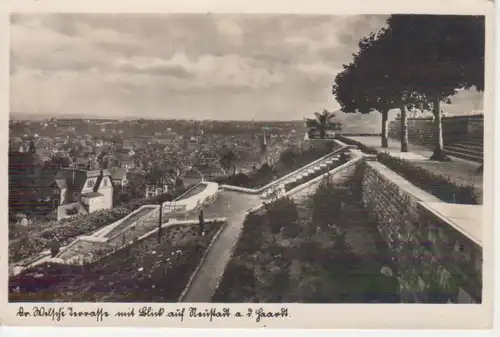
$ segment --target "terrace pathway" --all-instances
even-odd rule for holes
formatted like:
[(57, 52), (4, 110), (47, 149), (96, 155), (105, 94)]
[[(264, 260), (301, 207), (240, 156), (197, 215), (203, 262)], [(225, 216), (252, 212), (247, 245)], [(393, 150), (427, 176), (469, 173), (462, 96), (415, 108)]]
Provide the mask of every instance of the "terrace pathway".
[(409, 152), (403, 154), (400, 150), (400, 141), (388, 138), (388, 148), (381, 148), (381, 137), (371, 136), (349, 136), (348, 138), (356, 141), (370, 147), (374, 148), (380, 152), (388, 152), (393, 156), (410, 161), (417, 166), (421, 167), (433, 173), (448, 176), (457, 183), (463, 185), (468, 185), (472, 184), (482, 195), (483, 187), (483, 175), (476, 172), (480, 164), (470, 161), (465, 160), (460, 158), (452, 157), (452, 161), (445, 162), (433, 161), (429, 160), (433, 152), (428, 148), (414, 144), (409, 144)]
[[(210, 302), (219, 280), (222, 276), (226, 265), (229, 261), (231, 252), (239, 237), (245, 217), (245, 212), (261, 203), (260, 196), (231, 191), (220, 190), (217, 200), (212, 204), (203, 209), (205, 218), (223, 217), (227, 217), (228, 225), (216, 241), (210, 250), (204, 262), (195, 277), (184, 299), (184, 302)], [(193, 215), (187, 219), (197, 219), (197, 215)]]

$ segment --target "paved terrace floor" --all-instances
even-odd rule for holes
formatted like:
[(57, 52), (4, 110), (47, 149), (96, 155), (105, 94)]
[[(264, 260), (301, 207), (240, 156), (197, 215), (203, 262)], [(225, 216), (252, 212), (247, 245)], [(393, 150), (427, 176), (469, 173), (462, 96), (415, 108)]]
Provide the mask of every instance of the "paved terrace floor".
[[(227, 217), (228, 225), (216, 241), (210, 250), (204, 262), (195, 277), (185, 297), (184, 302), (211, 302), (211, 297), (217, 286), (219, 280), (222, 276), (226, 265), (229, 261), (231, 252), (237, 241), (241, 232), (246, 211), (256, 206), (262, 202), (259, 196), (230, 191), (221, 190), (216, 201), (202, 210), (205, 218), (223, 217)], [(196, 214), (186, 219), (198, 219), (198, 215)]]
[(400, 141), (390, 138), (388, 141), (388, 148), (381, 148), (381, 138), (376, 136), (353, 136), (348, 138), (359, 142), (382, 152), (388, 152), (393, 156), (401, 158), (412, 162), (417, 166), (424, 168), (433, 173), (444, 175), (449, 177), (459, 184), (466, 185), (473, 184), (476, 189), (482, 194), (483, 190), (483, 175), (476, 172), (480, 165), (477, 163), (450, 156), (453, 161), (445, 162), (433, 161), (429, 160), (433, 152), (430, 148), (413, 144), (409, 144), (409, 152), (403, 154), (400, 149)]

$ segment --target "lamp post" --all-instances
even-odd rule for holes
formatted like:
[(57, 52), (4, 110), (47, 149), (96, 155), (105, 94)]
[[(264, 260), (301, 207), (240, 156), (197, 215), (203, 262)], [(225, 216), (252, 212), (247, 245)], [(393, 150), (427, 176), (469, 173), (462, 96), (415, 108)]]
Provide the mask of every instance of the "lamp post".
[(161, 242), (161, 238), (162, 224), (162, 202), (160, 198), (159, 205), (159, 213), (158, 230), (158, 244), (162, 243)]

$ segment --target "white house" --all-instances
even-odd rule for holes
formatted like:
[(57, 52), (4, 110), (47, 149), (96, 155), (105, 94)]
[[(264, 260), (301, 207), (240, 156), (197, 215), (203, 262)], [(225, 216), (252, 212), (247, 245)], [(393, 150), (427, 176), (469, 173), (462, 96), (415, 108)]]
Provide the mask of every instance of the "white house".
[(106, 170), (85, 170), (72, 168), (62, 170), (56, 175), (55, 182), (56, 191), (59, 192), (59, 197), (57, 214), (57, 218), (59, 219), (79, 214), (90, 213), (106, 209), (111, 209), (113, 205), (113, 185), (111, 181), (110, 173)]

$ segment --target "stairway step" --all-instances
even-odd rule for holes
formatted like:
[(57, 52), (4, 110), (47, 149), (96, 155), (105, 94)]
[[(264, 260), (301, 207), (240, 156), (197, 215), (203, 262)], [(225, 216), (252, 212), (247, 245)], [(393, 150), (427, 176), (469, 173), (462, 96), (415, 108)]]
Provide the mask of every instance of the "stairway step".
[(460, 142), (451, 143), (444, 142), (444, 146), (463, 146), (476, 149), (483, 149), (484, 147), (485, 146), (481, 143)]
[(467, 138), (463, 139), (453, 143), (456, 144), (462, 144), (482, 146), (484, 143), (483, 139), (479, 140), (478, 140)]
[(444, 150), (447, 150), (452, 151), (457, 153), (461, 153), (465, 155), (469, 155), (474, 156), (481, 157), (483, 156), (483, 152), (472, 149), (464, 149), (460, 147), (454, 146), (444, 146)]
[(471, 155), (465, 154), (461, 152), (451, 151), (453, 150), (448, 150), (445, 148), (444, 150), (447, 155), (452, 156), (463, 159), (480, 163), (484, 162), (483, 161), (483, 157), (481, 156), (475, 155)]
[(481, 146), (464, 145), (464, 144), (459, 143), (457, 144), (453, 144), (445, 145), (444, 147), (454, 151), (456, 150), (457, 151), (459, 150), (467, 152), (471, 152), (477, 154), (481, 153), (481, 155), (484, 151), (483, 147)]

